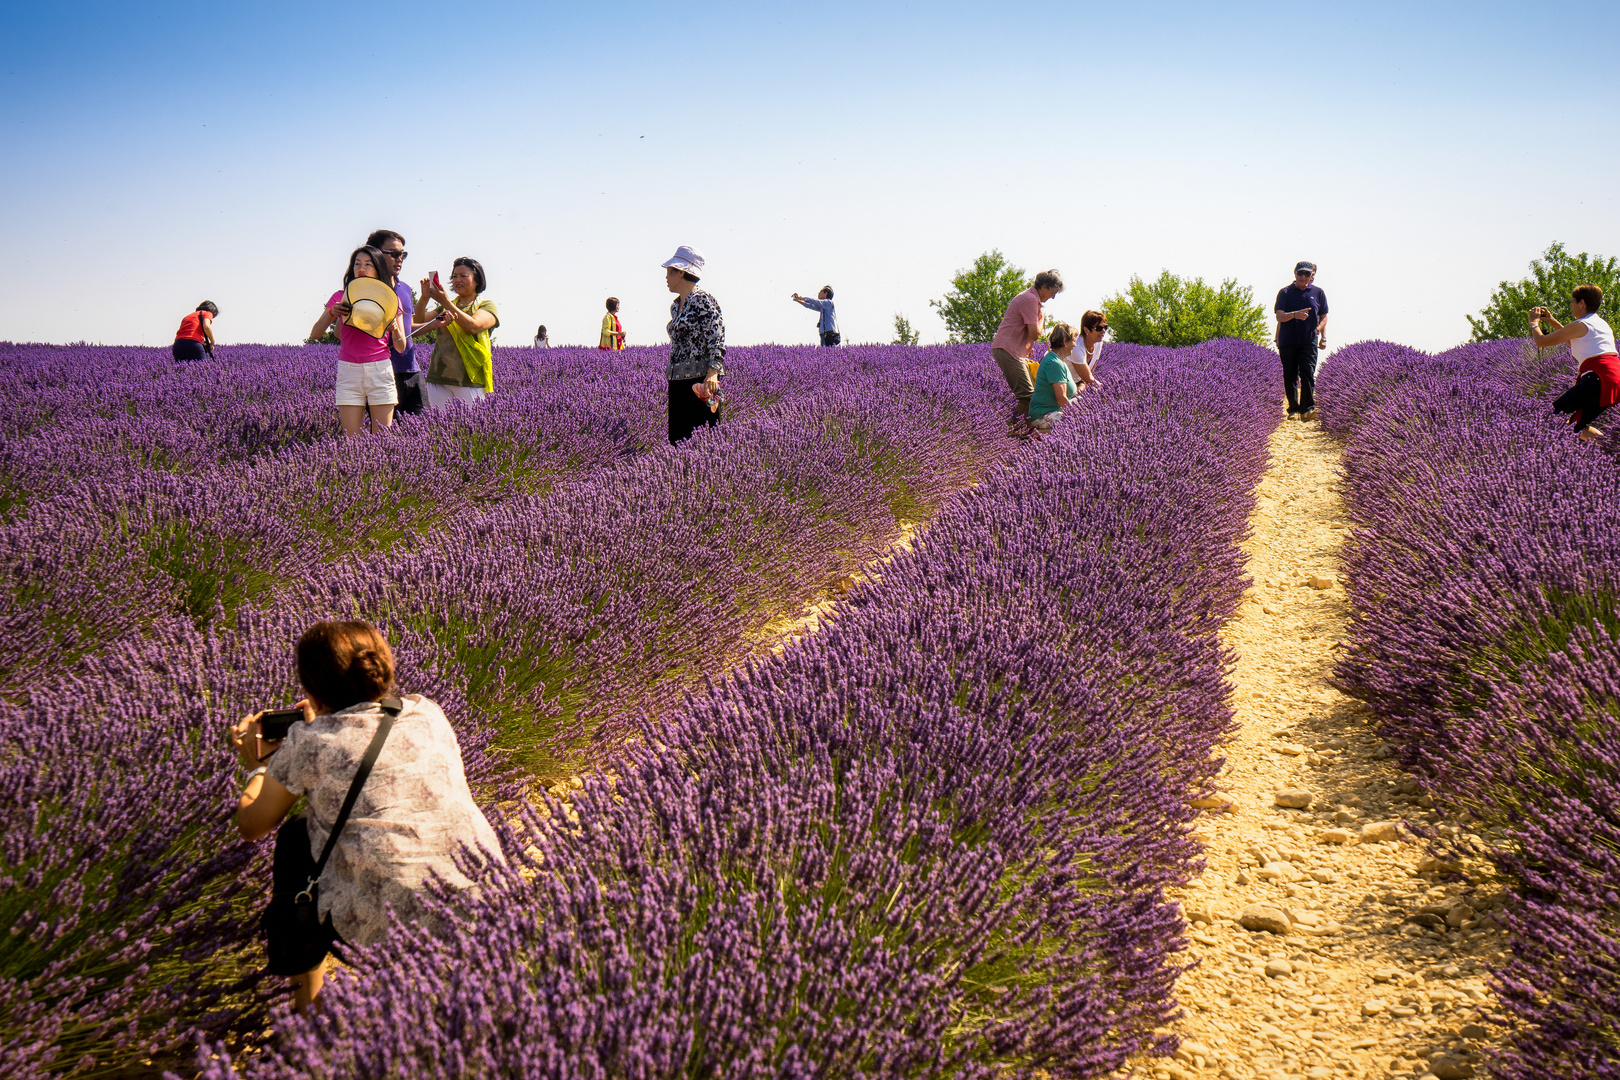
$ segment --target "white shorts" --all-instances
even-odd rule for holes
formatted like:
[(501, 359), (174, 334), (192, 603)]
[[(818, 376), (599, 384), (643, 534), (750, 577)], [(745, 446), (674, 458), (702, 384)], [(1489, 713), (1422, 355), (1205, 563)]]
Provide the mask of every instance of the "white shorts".
[(424, 381), (424, 388), (428, 409), (443, 409), (458, 401), (471, 405), (487, 396), (483, 387), (466, 387), (445, 385)]
[(1030, 421), (1030, 426), (1036, 430), (1045, 431), (1051, 431), (1053, 426), (1064, 418), (1064, 410), (1057, 410)]
[(398, 392), (390, 360), (385, 359), (366, 363), (337, 362), (335, 404), (340, 406), (398, 405)]

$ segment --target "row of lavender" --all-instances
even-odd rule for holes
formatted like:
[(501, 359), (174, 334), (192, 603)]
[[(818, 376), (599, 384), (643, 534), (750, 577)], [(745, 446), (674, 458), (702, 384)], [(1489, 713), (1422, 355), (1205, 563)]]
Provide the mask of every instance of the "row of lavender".
[[(13, 1075), (43, 1074), (81, 1064), (89, 1074), (143, 1049), (172, 1043), (191, 1029), (251, 1029), (265, 1004), (252, 925), (268, 884), (267, 850), (230, 839), (233, 771), (221, 737), (228, 718), (293, 696), (289, 644), (308, 622), (349, 614), (376, 620), (396, 644), (403, 686), (441, 700), (457, 727), (470, 773), (494, 799), (514, 764), (559, 768), (593, 740), (599, 754), (663, 698), (750, 655), (770, 617), (799, 607), (883, 548), (901, 520), (925, 515), (1009, 449), (994, 371), (955, 350), (841, 350), (836, 363), (812, 350), (735, 350), (737, 419), (678, 449), (599, 437), (554, 404), (563, 397), (597, 418), (634, 405), (638, 432), (661, 420), (656, 356), (601, 382), (594, 412), (588, 381), (566, 377), (600, 356), (557, 352), (527, 359), (556, 369), (470, 413), (402, 421), (395, 436), (347, 446), (330, 440), (263, 447), (233, 459), (224, 440), (172, 472), (155, 468), (132, 417), (101, 442), (70, 432), (119, 367), (119, 351), (31, 358), (35, 382), (58, 387), (58, 408), (24, 436), (85, 456), (87, 476), (34, 484), (26, 467), (8, 473), (27, 493), (0, 534), (8, 602), (4, 701), (0, 703), (0, 914), (12, 935), (0, 964), (0, 1042)], [(522, 441), (575, 448), (552, 458), (546, 484), (528, 483), (468, 448)], [(152, 428), (186, 423), (159, 403), (183, 399), (198, 367), (144, 372), (175, 391), (150, 394)], [(296, 349), (228, 373), (230, 386), (263, 387), (308, 359)], [(315, 391), (298, 408), (331, 410)]]
[(1434, 357), (1381, 342), (1341, 349), (1321, 380), (1324, 424), (1345, 442), (1345, 492), (1357, 530), (1348, 550), (1347, 575), (1355, 608), (1350, 653), (1338, 671), (1344, 687), (1371, 703), (1403, 763), (1423, 777), (1437, 804), (1466, 818), (1516, 897), (1509, 911), (1512, 956), (1494, 976), (1512, 1028), (1491, 1075), (1514, 1079), (1620, 1077), (1620, 658), (1620, 468), (1605, 450), (1578, 442), (1546, 401), (1573, 376), (1567, 352), (1538, 357), (1525, 341), (1468, 345)]
[(1082, 398), (1075, 418), (946, 506), (913, 549), (847, 597), (829, 628), (693, 695), (680, 713), (626, 746), (607, 778), (590, 779), (568, 813), (552, 801), (524, 808), (506, 839), (511, 865), (490, 872), (482, 898), (465, 908), (446, 898), (442, 937), (403, 928), (329, 983), (323, 1011), (313, 1022), (281, 1012), (272, 1049), (234, 1059), (221, 1043), (198, 1055), (204, 1075), (270, 1078), (417, 1075), (565, 1077), (1105, 1076), (1133, 1053), (1170, 1049), (1153, 1031), (1172, 1014), (1180, 920), (1161, 889), (1188, 876), (1196, 856), (1186, 795), (1213, 776), (1212, 747), (1230, 724), (1218, 631), (1244, 587), (1242, 540), (1276, 411), (1272, 354), (1238, 342), (1178, 351), (1116, 349), (1105, 389)]
[[(234, 350), (231, 364), (174, 365), (159, 349), (0, 349), (0, 585), (0, 691), (105, 644), (143, 632), (153, 618), (182, 613), (200, 623), (263, 597), (284, 581), (391, 547), (408, 537), (526, 495), (544, 495), (565, 478), (640, 459), (662, 444), (663, 349), (628, 350), (606, 361), (597, 350), (502, 350), (502, 391), (479, 409), (400, 419), (394, 437), (332, 451), (337, 426), (330, 400), (333, 358), (327, 348)], [(967, 349), (904, 354), (885, 348), (840, 350), (836, 359), (811, 349), (733, 349), (733, 420), (811, 415), (826, 438), (853, 448), (886, 485), (895, 515), (915, 519), (977, 469), (981, 450), (1002, 435), (993, 425), (997, 388)]]

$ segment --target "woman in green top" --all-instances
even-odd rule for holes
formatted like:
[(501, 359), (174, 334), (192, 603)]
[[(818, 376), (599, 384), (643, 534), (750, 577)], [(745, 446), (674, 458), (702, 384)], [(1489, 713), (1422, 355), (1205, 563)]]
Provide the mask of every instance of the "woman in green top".
[(1051, 331), (1048, 350), (1038, 366), (1029, 409), (1030, 425), (1037, 433), (1050, 431), (1054, 423), (1062, 418), (1065, 407), (1076, 398), (1078, 388), (1069, 364), (1069, 357), (1074, 351), (1079, 336), (1073, 328), (1065, 323), (1058, 323)]
[[(486, 286), (485, 273), (477, 260), (465, 257), (455, 259), (449, 281), (453, 297), (433, 277), (422, 279), (414, 317), (421, 330), (439, 330), (424, 384), (428, 409), (443, 409), (456, 400), (471, 404), (493, 391), (493, 371), (490, 332), (499, 325), (497, 307), (492, 301), (478, 299)], [(425, 308), (430, 298), (439, 305), (430, 318)]]

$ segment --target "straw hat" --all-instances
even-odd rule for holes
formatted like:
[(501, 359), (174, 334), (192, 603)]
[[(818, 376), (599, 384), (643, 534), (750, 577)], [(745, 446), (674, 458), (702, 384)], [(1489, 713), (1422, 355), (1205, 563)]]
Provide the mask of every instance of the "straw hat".
[(399, 297), (393, 289), (378, 278), (358, 277), (350, 282), (345, 291), (345, 301), (350, 305), (351, 313), (345, 320), (346, 324), (354, 327), (376, 338), (382, 338), (399, 311)]

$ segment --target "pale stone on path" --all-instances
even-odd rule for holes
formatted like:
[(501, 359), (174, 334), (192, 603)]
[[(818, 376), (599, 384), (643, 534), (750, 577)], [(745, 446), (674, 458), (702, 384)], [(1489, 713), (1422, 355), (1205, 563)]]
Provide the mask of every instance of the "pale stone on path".
[(1402, 822), (1390, 820), (1367, 823), (1362, 826), (1360, 832), (1360, 838), (1362, 842), (1370, 843), (1392, 841), (1400, 841), (1403, 837)]
[(1305, 809), (1310, 807), (1315, 797), (1314, 793), (1306, 789), (1290, 788), (1277, 791), (1274, 797), (1275, 805), (1286, 808)]
[(1246, 929), (1257, 932), (1269, 932), (1285, 936), (1292, 926), (1285, 912), (1274, 906), (1266, 904), (1251, 904), (1243, 909), (1238, 918), (1239, 923)]

